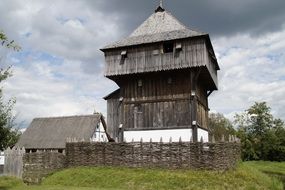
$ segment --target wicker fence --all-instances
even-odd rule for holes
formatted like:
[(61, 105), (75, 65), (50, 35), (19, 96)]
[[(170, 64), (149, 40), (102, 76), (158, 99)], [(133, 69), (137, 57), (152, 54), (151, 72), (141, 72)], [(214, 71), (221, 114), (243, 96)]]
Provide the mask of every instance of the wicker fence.
[(23, 148), (14, 148), (12, 149), (8, 148), (8, 149), (4, 151), (5, 160), (4, 169), (4, 175), (18, 177), (18, 178), (22, 178), (23, 170), (23, 156), (25, 153), (25, 149)]
[(85, 166), (124, 166), (128, 167), (165, 168), (176, 169), (174, 168), (187, 169), (198, 169), (221, 170), (226, 170), (235, 167), (240, 157), (240, 143), (236, 142), (198, 143), (181, 142), (179, 143), (175, 142), (171, 143), (151, 143), (153, 142), (145, 143), (141, 142), (137, 143), (92, 143), (81, 142), (77, 143), (66, 143), (66, 163), (68, 167)]
[(23, 181), (28, 184), (36, 184), (40, 183), (41, 180), (49, 174), (57, 171), (61, 169), (65, 168), (65, 157), (66, 156), (61, 153), (53, 152), (38, 152), (34, 153), (28, 153), (24, 155), (23, 160), (24, 164), (23, 169)]

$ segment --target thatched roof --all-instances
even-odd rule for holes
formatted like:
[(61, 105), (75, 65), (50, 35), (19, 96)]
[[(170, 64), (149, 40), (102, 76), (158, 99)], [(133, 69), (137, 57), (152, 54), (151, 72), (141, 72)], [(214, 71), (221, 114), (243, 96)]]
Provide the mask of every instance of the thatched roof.
[(134, 31), (130, 36), (126, 38), (106, 46), (102, 50), (128, 46), (144, 44), (178, 39), (182, 39), (192, 37), (208, 35), (205, 33), (196, 31), (189, 29), (181, 23), (173, 16), (169, 12), (162, 10), (164, 11), (158, 11), (153, 14)]
[(24, 147), (27, 149), (61, 149), (65, 148), (66, 138), (75, 138), (79, 140), (85, 139), (85, 141), (89, 141), (96, 129), (97, 124), (104, 118), (101, 114), (92, 114), (94, 115), (77, 116), (61, 117), (39, 118), (35, 118), (25, 132), (21, 135), (20, 139), (16, 145), (16, 146), (20, 147)]

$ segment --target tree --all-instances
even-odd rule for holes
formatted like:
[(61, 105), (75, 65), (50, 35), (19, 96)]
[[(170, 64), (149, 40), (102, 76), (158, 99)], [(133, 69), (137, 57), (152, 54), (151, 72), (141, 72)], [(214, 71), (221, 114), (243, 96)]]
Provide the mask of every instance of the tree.
[(16, 44), (14, 40), (9, 40), (8, 38), (3, 31), (0, 31), (0, 42), (2, 46), (6, 46), (7, 48), (11, 48), (15, 50), (16, 51), (20, 51), (21, 49), (21, 47), (20, 46)]
[(230, 120), (224, 117), (224, 115), (220, 113), (210, 113), (209, 116), (209, 131), (210, 137), (211, 139), (213, 135), (215, 139), (216, 140), (220, 141), (224, 135), (225, 139), (225, 140), (229, 140), (229, 136), (231, 135), (235, 135), (236, 133), (235, 129), (234, 129), (232, 124)]
[[(3, 97), (3, 91), (1, 86), (0, 89), (0, 150), (4, 150), (5, 149), (9, 146), (14, 146), (17, 141), (19, 137), (19, 134), (17, 130), (13, 128), (14, 126), (14, 121), (15, 117), (13, 116), (12, 111), (13, 106), (15, 103), (15, 99), (11, 99), (6, 103), (4, 102)], [(14, 43), (14, 41), (9, 41), (5, 34), (2, 32), (0, 32), (0, 39), (2, 46), (4, 46), (8, 48), (12, 48), (15, 50), (19, 50), (19, 46)], [(6, 69), (0, 68), (0, 84), (9, 77), (11, 76), (11, 72), (10, 67)]]
[(242, 156), (243, 160), (266, 160), (285, 161), (285, 132), (284, 123), (282, 120), (274, 118), (270, 111), (272, 109), (264, 102), (256, 103), (243, 113), (241, 114), (236, 114), (235, 119), (235, 123), (238, 128), (238, 136), (241, 140), (242, 146)]

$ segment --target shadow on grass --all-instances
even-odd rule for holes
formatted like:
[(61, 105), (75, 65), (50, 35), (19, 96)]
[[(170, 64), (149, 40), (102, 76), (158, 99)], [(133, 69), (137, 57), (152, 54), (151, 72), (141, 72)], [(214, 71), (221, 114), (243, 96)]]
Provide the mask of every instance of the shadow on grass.
[(9, 187), (6, 187), (0, 186), (0, 190), (9, 190)]

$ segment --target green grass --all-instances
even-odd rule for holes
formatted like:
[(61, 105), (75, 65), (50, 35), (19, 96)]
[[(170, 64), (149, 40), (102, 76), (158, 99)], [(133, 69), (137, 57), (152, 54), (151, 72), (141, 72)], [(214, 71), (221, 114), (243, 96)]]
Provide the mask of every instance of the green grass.
[(285, 175), (285, 162), (277, 162), (261, 161), (249, 161), (251, 162), (246, 162), (246, 165), (253, 167), (261, 171), (270, 173), (274, 173), (282, 175)]
[(285, 162), (277, 162), (259, 161), (253, 161), (249, 162), (246, 162), (247, 165), (251, 167), (255, 168), (262, 172), (267, 174), (278, 179), (283, 182), (284, 187), (285, 185)]
[(247, 190), (282, 190), (283, 186), (281, 182), (276, 179), (271, 178), (257, 169), (250, 163), (241, 163), (237, 169), (225, 172), (203, 171), (175, 170), (151, 169), (132, 169), (126, 168), (86, 167), (67, 169), (56, 173), (46, 178), (40, 186), (26, 186), (20, 181), (13, 178), (0, 178), (0, 190), (19, 190), (23, 189), (32, 190), (92, 190), (100, 190), (173, 190), (177, 189), (182, 190), (224, 190), (228, 189)]

